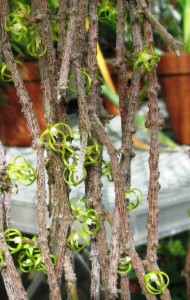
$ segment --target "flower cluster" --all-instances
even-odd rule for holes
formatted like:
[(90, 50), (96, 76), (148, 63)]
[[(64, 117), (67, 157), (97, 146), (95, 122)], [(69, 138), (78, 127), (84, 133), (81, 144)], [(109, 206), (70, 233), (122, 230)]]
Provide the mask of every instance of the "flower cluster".
[(87, 235), (93, 235), (97, 233), (100, 229), (100, 226), (99, 217), (95, 209), (90, 208), (86, 208), (85, 201), (84, 197), (83, 199), (72, 198), (70, 201), (70, 206), (75, 219), (82, 223), (82, 230), (81, 232), (73, 231), (69, 237), (67, 241), (68, 246), (73, 250), (77, 252), (79, 252), (87, 246), (89, 241), (89, 236)]
[[(26, 273), (32, 271), (32, 267), (36, 272), (41, 271), (46, 272), (43, 256), (42, 255), (36, 241), (36, 236), (35, 236), (31, 239), (22, 236), (21, 232), (14, 228), (8, 228), (4, 233), (5, 239), (9, 250), (11, 254), (14, 254), (20, 252), (18, 256), (18, 261), (21, 271)], [(54, 265), (56, 264), (56, 258), (55, 256), (51, 254), (50, 256)], [(2, 264), (3, 260), (2, 252), (0, 258)]]
[(28, 54), (34, 58), (38, 58), (46, 53), (47, 46), (42, 43), (42, 41), (41, 37), (37, 34), (36, 33), (36, 28), (37, 28), (36, 24), (31, 24), (30, 20), (31, 16), (31, 10), (29, 5), (19, 2), (21, 1), (14, 0), (12, 4), (12, 10), (8, 15), (6, 21), (5, 29), (6, 31), (11, 33), (12, 39), (13, 41), (17, 42), (17, 43), (21, 41), (26, 40), (27, 50)]
[(63, 178), (68, 185), (76, 186), (85, 180), (86, 176), (86, 172), (85, 165), (96, 164), (100, 162), (101, 156), (101, 150), (102, 148), (97, 142), (94, 138), (89, 138), (89, 144), (85, 150), (85, 157), (84, 166), (79, 170), (78, 166), (80, 158), (80, 142), (81, 136), (79, 132), (72, 132), (70, 127), (64, 123), (58, 123), (53, 125), (49, 125), (47, 129), (41, 134), (40, 139), (41, 144), (48, 148), (52, 149), (55, 152), (60, 153), (65, 166), (63, 173)]
[(99, 22), (105, 23), (104, 22), (110, 21), (110, 23), (114, 23), (114, 25), (117, 21), (117, 10), (115, 6), (113, 5), (112, 4), (110, 0), (103, 0), (98, 6), (97, 13)]
[(29, 164), (23, 156), (19, 156), (14, 157), (10, 164), (7, 165), (8, 175), (10, 179), (11, 180), (20, 184), (24, 186), (30, 186), (37, 178), (36, 172), (34, 168)]

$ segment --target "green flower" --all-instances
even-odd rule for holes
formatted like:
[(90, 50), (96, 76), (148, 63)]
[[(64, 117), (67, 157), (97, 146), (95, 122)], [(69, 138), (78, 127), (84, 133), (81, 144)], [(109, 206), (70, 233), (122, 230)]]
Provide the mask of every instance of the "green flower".
[(145, 282), (146, 288), (148, 293), (154, 295), (158, 295), (162, 294), (167, 287), (169, 283), (169, 278), (167, 274), (163, 272), (156, 270), (154, 270), (145, 275)]
[(157, 55), (152, 54), (148, 53), (150, 52), (150, 47), (147, 47), (144, 51), (138, 52), (137, 57), (138, 57), (134, 65), (135, 68), (138, 68), (144, 71), (151, 72), (153, 71), (160, 59)]

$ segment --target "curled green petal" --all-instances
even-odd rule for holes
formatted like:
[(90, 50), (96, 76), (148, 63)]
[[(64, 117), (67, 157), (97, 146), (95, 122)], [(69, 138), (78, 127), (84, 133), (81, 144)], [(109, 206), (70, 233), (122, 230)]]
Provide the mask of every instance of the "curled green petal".
[(84, 220), (83, 227), (84, 232), (85, 232), (91, 235), (96, 234), (98, 231), (99, 233), (100, 227), (100, 223), (98, 214), (94, 209), (90, 209), (86, 212)]
[(13, 1), (13, 10), (12, 14), (13, 16), (22, 18), (27, 17), (30, 13), (30, 6), (19, 1)]
[(68, 244), (69, 248), (77, 252), (80, 252), (82, 250), (88, 245), (89, 241), (88, 235), (84, 232), (72, 232), (67, 241), (67, 246)]
[(102, 146), (98, 144), (96, 140), (93, 138), (92, 137), (89, 141), (89, 145), (86, 148), (86, 152), (85, 165), (95, 164), (100, 163), (101, 160)]
[[(87, 173), (86, 174), (86, 170), (83, 166), (82, 170), (78, 170), (77, 168), (77, 164), (73, 164), (69, 169), (67, 168), (64, 169), (63, 174), (63, 178), (66, 183), (72, 186), (76, 186), (83, 182), (85, 180)], [(67, 174), (68, 172), (68, 176)]]
[(127, 203), (126, 208), (129, 211), (131, 211), (135, 209), (140, 203), (142, 199), (142, 193), (139, 189), (135, 188), (134, 188), (130, 190), (125, 190), (124, 195), (125, 195), (125, 199)]
[[(86, 68), (81, 68), (81, 72), (85, 80), (85, 84), (86, 84), (85, 88), (85, 92), (87, 95), (91, 87), (91, 78), (89, 74), (88, 73)], [(67, 85), (67, 89), (68, 87), (69, 91), (76, 95), (77, 93), (77, 91), (74, 86), (75, 79), (75, 75), (71, 74), (68, 78), (69, 79), (69, 83)], [(73, 85), (72, 83), (73, 81)]]
[(47, 46), (43, 44), (40, 36), (35, 36), (27, 46), (27, 48), (28, 54), (37, 59), (38, 58), (44, 55), (45, 55), (47, 48)]
[(86, 68), (82, 68), (81, 71), (83, 76), (84, 76), (86, 80), (86, 84), (85, 91), (87, 95), (91, 87), (91, 78), (89, 74), (88, 73)]
[(113, 182), (113, 176), (110, 162), (108, 162), (104, 160), (102, 162), (102, 176), (107, 176), (107, 179), (110, 181), (108, 182)]
[(132, 265), (131, 264), (131, 258), (129, 256), (125, 255), (124, 257), (121, 257), (118, 265), (118, 272), (121, 276), (122, 275), (128, 274), (131, 269)]
[(46, 269), (45, 268), (43, 256), (41, 254), (37, 254), (33, 256), (34, 262), (34, 269), (36, 272), (41, 271), (46, 272)]
[(6, 82), (11, 82), (12, 80), (12, 76), (9, 70), (8, 71), (8, 67), (6, 63), (4, 62), (0, 64), (0, 75), (2, 80)]
[(0, 264), (1, 266), (4, 262), (3, 254), (1, 250), (0, 251)]
[(31, 258), (28, 254), (28, 252), (24, 250), (25, 251), (20, 252), (19, 257), (18, 255), (18, 260), (19, 266), (22, 272), (26, 273), (30, 272), (33, 266), (33, 262)]
[(10, 228), (6, 230), (5, 229), (4, 236), (9, 250), (12, 254), (17, 252), (20, 251), (23, 245), (22, 240), (23, 239), (22, 236), (21, 232), (14, 228)]

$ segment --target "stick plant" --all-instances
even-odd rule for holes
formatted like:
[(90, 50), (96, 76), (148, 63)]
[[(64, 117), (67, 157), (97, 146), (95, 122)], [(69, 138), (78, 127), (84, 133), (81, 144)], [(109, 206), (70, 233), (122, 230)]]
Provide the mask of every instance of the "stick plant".
[[(14, 82), (33, 141), (32, 146), (36, 154), (36, 170), (22, 157), (16, 156), (8, 166), (2, 144), (0, 150), (0, 190), (1, 194), (0, 209), (0, 268), (9, 299), (27, 299), (26, 293), (13, 262), (11, 254), (16, 251), (21, 251), (18, 260), (21, 269), (24, 273), (32, 268), (37, 271), (42, 270), (46, 272), (50, 291), (50, 299), (61, 300), (61, 285), (65, 282), (69, 299), (78, 299), (77, 290), (77, 283), (73, 261), (74, 252), (79, 252), (88, 246), (91, 263), (91, 299), (100, 299), (101, 287), (104, 294), (104, 299), (116, 299), (120, 293), (122, 299), (130, 299), (129, 281), (131, 268), (135, 271), (143, 293), (147, 300), (155, 300), (158, 293), (162, 300), (171, 299), (168, 287), (169, 280), (163, 269), (161, 272), (157, 260), (157, 244), (159, 174), (158, 165), (159, 156), (158, 143), (158, 129), (163, 126), (163, 121), (159, 118), (157, 98), (156, 61), (152, 31), (154, 26), (175, 52), (179, 50), (180, 44), (172, 38), (151, 13), (151, 2), (142, 0), (132, 1), (117, 0), (112, 3), (105, 0), (101, 1), (77, 0), (50, 1), (54, 9), (49, 9), (47, 0), (34, 0), (26, 4), (14, 1), (16, 8), (10, 11), (7, 0), (0, 0), (0, 16), (1, 54)], [(141, 76), (147, 76), (149, 114), (146, 125), (150, 133), (150, 153), (149, 162), (150, 174), (148, 190), (147, 251), (146, 261), (142, 261), (135, 248), (130, 221), (130, 211), (139, 207), (142, 195), (138, 187), (131, 187), (131, 162), (133, 155), (132, 137), (135, 129), (135, 115), (138, 105)], [(117, 30), (115, 66), (118, 74), (118, 91), (122, 138), (120, 149), (116, 149), (104, 127), (109, 119), (102, 105), (100, 83), (97, 64), (98, 15), (106, 11), (104, 17), (114, 14)], [(44, 114), (48, 128), (42, 134), (41, 132), (26, 89), (11, 47), (13, 35), (19, 42), (25, 39), (28, 34), (31, 40), (26, 43), (26, 49), (33, 58), (38, 59), (44, 100)], [(10, 224), (10, 199), (16, 183), (21, 183), (25, 185), (32, 184), (36, 179), (37, 185), (37, 205), (36, 212), (38, 223), (38, 236), (28, 241), (17, 229), (12, 229)], [(69, 76), (74, 76), (76, 84), (75, 91), (78, 101), (78, 129), (76, 133), (69, 125), (66, 111)], [(125, 27), (126, 13), (129, 16), (133, 46), (134, 71), (130, 88), (127, 80), (126, 61)], [(114, 183), (115, 193), (112, 200), (115, 204), (113, 216), (104, 208), (101, 190), (103, 173)], [(85, 190), (82, 198), (71, 198), (70, 191), (78, 185), (83, 185)], [(108, 244), (104, 225), (106, 218), (110, 221), (112, 236)], [(47, 194), (45, 172), (48, 176), (49, 191), (48, 208), (46, 202)], [(50, 227), (47, 231), (47, 209), (51, 216)], [(108, 152), (109, 162), (103, 160), (103, 150)], [(52, 34), (52, 21), (56, 21), (57, 31)], [(80, 232), (75, 226), (76, 221), (82, 226)], [(146, 60), (146, 64), (141, 63), (142, 58)]]

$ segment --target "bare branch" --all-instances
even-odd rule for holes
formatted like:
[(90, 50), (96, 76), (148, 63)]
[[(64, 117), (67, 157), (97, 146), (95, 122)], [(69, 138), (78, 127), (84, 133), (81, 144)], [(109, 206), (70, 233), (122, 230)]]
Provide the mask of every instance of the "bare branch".
[(160, 23), (147, 7), (146, 3), (144, 1), (138, 0), (137, 0), (138, 6), (139, 4), (139, 8), (136, 12), (136, 14), (137, 18), (139, 14), (141, 14), (145, 16), (145, 17), (151, 24), (159, 33), (162, 38), (169, 44), (175, 53), (179, 55), (179, 54), (182, 49), (182, 43), (178, 41), (175, 40), (171, 34), (167, 32), (167, 31)]

